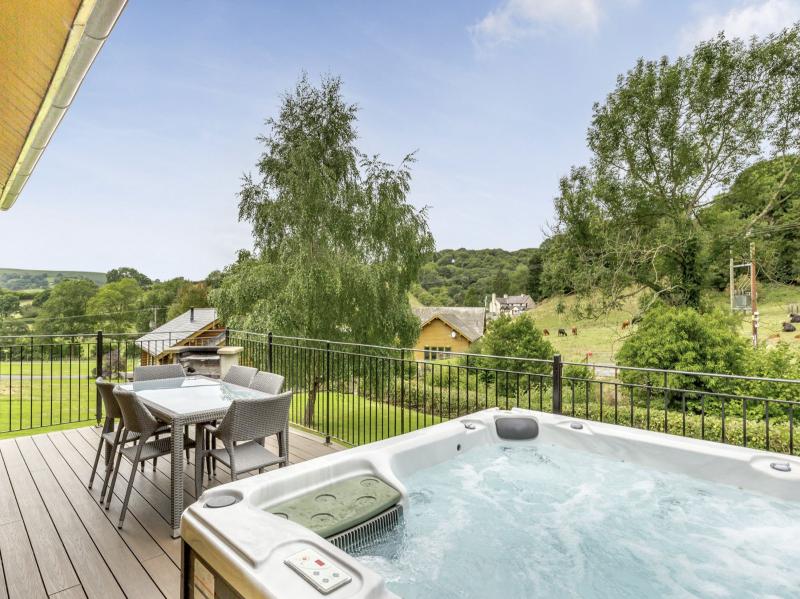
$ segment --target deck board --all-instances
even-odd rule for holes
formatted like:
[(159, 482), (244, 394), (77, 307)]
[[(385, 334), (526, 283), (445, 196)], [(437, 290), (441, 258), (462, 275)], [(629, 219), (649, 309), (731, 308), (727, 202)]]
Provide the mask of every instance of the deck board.
[[(1, 450), (5, 461), (7, 470), (37, 563), (48, 595), (76, 586), (79, 581), (46, 506), (38, 490), (18, 445), (14, 443), (4, 444)], [(36, 471), (37, 478), (44, 471)]]
[[(130, 597), (180, 599), (180, 540), (171, 538), (169, 523), (170, 459), (159, 458), (156, 471), (149, 462), (143, 472), (137, 472), (123, 530), (116, 527), (131, 467), (124, 459), (109, 511), (104, 510), (98, 501), (103, 482), (102, 460), (92, 490), (87, 488), (100, 432), (95, 426), (0, 441), (0, 598), (80, 599)], [(342, 447), (324, 444), (323, 440), (308, 433), (293, 430), (290, 434), (290, 465), (337, 451)], [(185, 468), (186, 506), (195, 501), (194, 465)], [(216, 478), (204, 481), (204, 488), (230, 482), (230, 471), (219, 463)], [(267, 448), (278, 451), (274, 438), (267, 441)]]

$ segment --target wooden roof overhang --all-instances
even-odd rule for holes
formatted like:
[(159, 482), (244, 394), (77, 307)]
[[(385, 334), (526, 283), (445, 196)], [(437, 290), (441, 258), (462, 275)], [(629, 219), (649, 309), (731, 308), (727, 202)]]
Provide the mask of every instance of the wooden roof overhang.
[(127, 0), (3, 0), (0, 4), (0, 210), (8, 210), (16, 200), (58, 125), (71, 104), (82, 81), (125, 6)]

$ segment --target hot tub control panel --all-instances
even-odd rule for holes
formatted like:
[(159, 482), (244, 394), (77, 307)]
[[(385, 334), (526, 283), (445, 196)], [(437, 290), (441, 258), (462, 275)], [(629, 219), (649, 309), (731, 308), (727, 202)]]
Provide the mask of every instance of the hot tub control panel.
[(352, 578), (325, 556), (311, 548), (307, 548), (300, 551), (287, 558), (284, 563), (302, 577), (322, 594), (327, 594), (350, 582)]

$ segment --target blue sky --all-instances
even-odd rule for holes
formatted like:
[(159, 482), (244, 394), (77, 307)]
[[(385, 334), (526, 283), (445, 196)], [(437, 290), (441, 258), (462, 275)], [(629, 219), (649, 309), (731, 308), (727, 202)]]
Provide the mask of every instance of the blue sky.
[(277, 112), (281, 93), (292, 87), (303, 69), (316, 81), (322, 73), (342, 76), (347, 99), (359, 105), (360, 149), (396, 163), (408, 152), (417, 151), (410, 199), (416, 206), (429, 206), (429, 220), (438, 247), (530, 247), (540, 243), (552, 217), (552, 202), (560, 175), (589, 158), (584, 141), (593, 102), (601, 100), (638, 57), (676, 56), (722, 28), (734, 35), (764, 34), (800, 18), (800, 0), (534, 0), (406, 1), (165, 2), (131, 0), (14, 209), (0, 215), (0, 267), (105, 270), (126, 264), (155, 277), (200, 277), (233, 261), (236, 250), (250, 246), (249, 226), (237, 222), (237, 193), (242, 173), (252, 170), (261, 150), (254, 138), (265, 131), (263, 120)]

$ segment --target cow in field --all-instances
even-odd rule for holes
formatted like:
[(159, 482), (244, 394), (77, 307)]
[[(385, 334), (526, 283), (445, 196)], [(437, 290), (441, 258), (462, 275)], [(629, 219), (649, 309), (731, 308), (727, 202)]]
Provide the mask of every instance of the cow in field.
[(629, 320), (625, 320), (622, 322), (621, 329), (623, 330), (627, 329), (630, 325), (631, 324)]
[(792, 324), (787, 322), (783, 322), (785, 323), (782, 323), (782, 331), (785, 332), (794, 332), (796, 331), (796, 327)]
[(572, 327), (571, 329), (572, 335), (576, 336), (578, 335), (578, 331), (577, 327)]
[(567, 333), (565, 329), (563, 328), (559, 328), (558, 331), (558, 336), (561, 337), (566, 337), (567, 335)]
[(791, 324), (792, 323), (800, 323), (800, 314), (797, 314), (793, 313), (789, 315)]
[(543, 329), (542, 334), (543, 332), (543, 336), (549, 336), (550, 334), (548, 329)]

